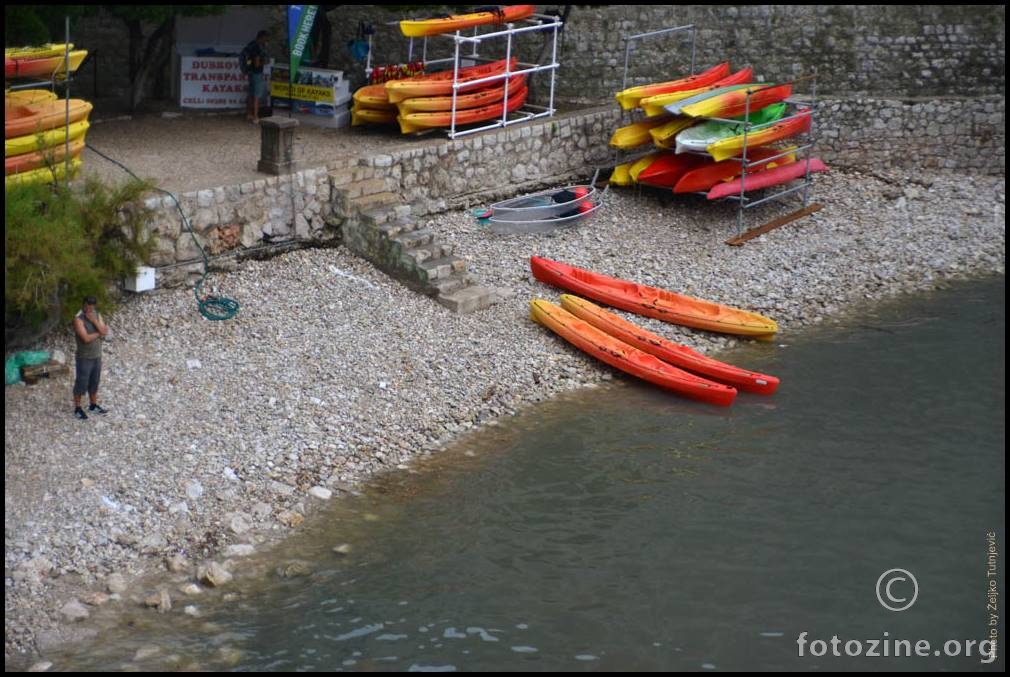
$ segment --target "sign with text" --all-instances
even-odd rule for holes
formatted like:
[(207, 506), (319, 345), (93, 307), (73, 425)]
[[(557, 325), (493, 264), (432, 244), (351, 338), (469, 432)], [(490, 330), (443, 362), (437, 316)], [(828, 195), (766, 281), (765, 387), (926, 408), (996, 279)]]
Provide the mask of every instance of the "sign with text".
[(245, 107), (248, 90), (248, 78), (240, 71), (238, 57), (183, 57), (180, 62), (180, 108), (203, 108), (240, 109)]

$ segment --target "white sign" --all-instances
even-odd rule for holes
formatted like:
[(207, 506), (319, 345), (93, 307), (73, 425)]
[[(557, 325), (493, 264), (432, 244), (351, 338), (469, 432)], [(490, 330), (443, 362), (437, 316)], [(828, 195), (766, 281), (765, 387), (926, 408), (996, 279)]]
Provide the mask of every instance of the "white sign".
[(180, 108), (203, 108), (240, 109), (246, 106), (248, 87), (248, 77), (241, 72), (238, 57), (183, 57), (180, 62)]

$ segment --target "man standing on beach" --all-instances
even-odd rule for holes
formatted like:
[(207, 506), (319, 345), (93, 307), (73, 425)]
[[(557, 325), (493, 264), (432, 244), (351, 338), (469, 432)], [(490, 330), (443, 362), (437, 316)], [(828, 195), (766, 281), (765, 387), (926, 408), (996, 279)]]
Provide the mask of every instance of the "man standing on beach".
[(88, 410), (93, 413), (104, 414), (108, 411), (97, 403), (97, 396), (101, 373), (101, 365), (102, 343), (108, 333), (108, 328), (96, 307), (97, 299), (93, 296), (87, 296), (84, 300), (82, 310), (78, 312), (73, 321), (73, 325), (77, 344), (76, 361), (76, 376), (73, 390), (74, 406), (74, 415), (81, 420), (86, 420), (88, 416), (81, 407), (82, 397), (86, 391), (89, 396), (90, 404)]
[(260, 30), (255, 39), (249, 43), (242, 51), (240, 58), (240, 65), (243, 72), (248, 76), (247, 119), (255, 124), (259, 123), (259, 105), (266, 92), (266, 84), (263, 74), (263, 68), (267, 58), (266, 46), (269, 40), (269, 33), (265, 30)]

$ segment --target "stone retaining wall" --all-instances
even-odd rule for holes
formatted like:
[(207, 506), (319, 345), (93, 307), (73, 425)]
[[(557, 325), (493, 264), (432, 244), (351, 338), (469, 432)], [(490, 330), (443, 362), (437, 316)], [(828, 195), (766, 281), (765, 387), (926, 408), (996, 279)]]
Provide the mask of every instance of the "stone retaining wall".
[[(339, 242), (341, 225), (352, 213), (347, 209), (347, 191), (375, 184), (375, 194), (392, 192), (411, 205), (414, 216), (481, 204), (547, 186), (589, 179), (597, 167), (608, 168), (621, 158), (607, 146), (613, 129), (632, 120), (614, 104), (457, 139), (419, 140), (417, 146), (393, 153), (352, 158), (286, 176), (186, 193), (181, 198), (182, 207), (202, 245), (212, 257), (295, 243), (320, 244)], [(938, 169), (970, 170), (988, 174), (1005, 174), (1005, 103), (1001, 96), (988, 99), (905, 101), (851, 98), (822, 100), (816, 124), (817, 154), (836, 167), (895, 169), (909, 172)], [(160, 283), (180, 282), (201, 272), (203, 258), (185, 231), (171, 198), (149, 200), (157, 215), (151, 226), (159, 245), (151, 264), (162, 269)], [(224, 256), (214, 266), (230, 266), (233, 257)]]

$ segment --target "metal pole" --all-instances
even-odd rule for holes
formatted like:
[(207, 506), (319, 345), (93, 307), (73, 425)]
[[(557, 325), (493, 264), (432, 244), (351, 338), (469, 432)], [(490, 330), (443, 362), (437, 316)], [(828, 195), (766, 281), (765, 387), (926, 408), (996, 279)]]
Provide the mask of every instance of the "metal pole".
[[(64, 65), (66, 82), (65, 101), (65, 156), (64, 160), (65, 178), (65, 185), (69, 188), (71, 170), (70, 143), (69, 137), (70, 132), (70, 28), (69, 15), (65, 15), (65, 44)], [(52, 87), (55, 88), (55, 80)]]

